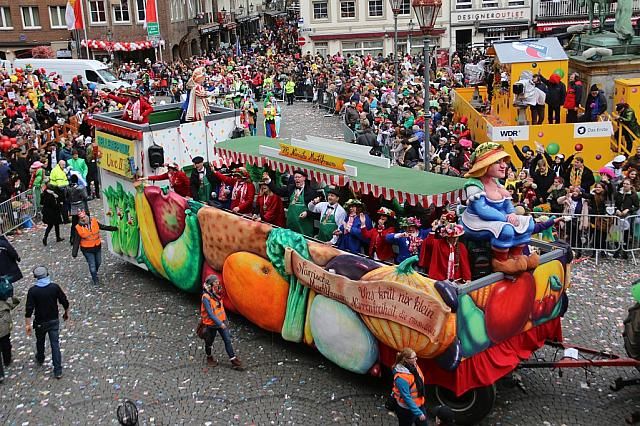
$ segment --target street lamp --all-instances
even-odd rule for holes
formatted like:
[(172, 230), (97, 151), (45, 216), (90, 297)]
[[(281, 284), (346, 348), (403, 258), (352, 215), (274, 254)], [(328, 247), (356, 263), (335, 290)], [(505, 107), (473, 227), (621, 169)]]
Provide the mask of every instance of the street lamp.
[(428, 118), (429, 120), (429, 100), (430, 96), (429, 89), (430, 57), (429, 59), (429, 40), (428, 36), (433, 30), (439, 11), (442, 6), (442, 0), (412, 0), (412, 4), (418, 23), (423, 34), (424, 79), (424, 141), (425, 171), (430, 171), (430, 140)]
[(402, 0), (389, 0), (394, 18), (394, 50), (393, 54), (394, 60), (394, 89), (397, 100), (398, 88), (398, 51), (398, 15), (400, 11), (402, 3)]
[(411, 18), (408, 24), (408, 29), (409, 31), (407, 37), (407, 53), (411, 54), (412, 35), (415, 24)]

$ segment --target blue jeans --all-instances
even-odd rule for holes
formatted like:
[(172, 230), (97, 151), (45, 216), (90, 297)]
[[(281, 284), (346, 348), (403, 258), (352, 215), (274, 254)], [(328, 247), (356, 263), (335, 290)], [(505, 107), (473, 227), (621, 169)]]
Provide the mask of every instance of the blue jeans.
[(211, 348), (215, 339), (217, 333), (219, 333), (224, 341), (225, 349), (230, 359), (235, 357), (235, 355), (231, 340), (231, 336), (227, 325), (225, 329), (208, 326), (205, 331), (205, 351), (207, 356), (211, 356)]
[(38, 363), (43, 363), (45, 358), (44, 350), (46, 334), (48, 334), (52, 353), (52, 359), (54, 370), (54, 375), (62, 375), (62, 361), (59, 340), (59, 320), (52, 320), (38, 324), (34, 324), (36, 339), (36, 359)]
[(97, 250), (99, 251), (93, 252), (83, 251), (83, 254), (88, 264), (90, 273), (93, 280), (95, 282), (98, 278), (97, 274), (101, 263), (101, 249)]

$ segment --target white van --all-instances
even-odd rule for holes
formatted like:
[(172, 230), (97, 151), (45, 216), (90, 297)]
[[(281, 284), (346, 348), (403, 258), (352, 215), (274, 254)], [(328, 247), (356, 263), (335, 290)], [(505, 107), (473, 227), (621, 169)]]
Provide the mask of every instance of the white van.
[(67, 59), (43, 59), (27, 58), (25, 59), (15, 59), (12, 64), (14, 68), (19, 67), (24, 69), (28, 64), (34, 69), (44, 68), (48, 74), (54, 72), (62, 77), (63, 82), (70, 84), (75, 76), (81, 75), (85, 84), (92, 82), (100, 89), (106, 88), (112, 90), (116, 90), (120, 88), (131, 88), (129, 83), (118, 79), (106, 65), (96, 60), (89, 60), (79, 59), (75, 60)]

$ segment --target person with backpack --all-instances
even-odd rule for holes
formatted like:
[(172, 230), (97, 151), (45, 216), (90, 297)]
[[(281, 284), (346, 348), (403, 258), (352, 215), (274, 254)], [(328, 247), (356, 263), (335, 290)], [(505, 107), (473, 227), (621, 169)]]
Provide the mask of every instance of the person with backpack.
[[(59, 319), (58, 302), (64, 309), (63, 319), (68, 322), (69, 316), (69, 302), (65, 293), (58, 284), (51, 282), (48, 270), (45, 266), (38, 266), (33, 269), (33, 273), (36, 283), (28, 290), (26, 302), (25, 315), (26, 336), (30, 336), (35, 328), (36, 342), (36, 362), (40, 365), (44, 364), (45, 356), (44, 352), (45, 344), (45, 338), (48, 334), (52, 353), (53, 371), (55, 379), (62, 379), (62, 361), (59, 338)], [(33, 327), (30, 319), (34, 313)]]
[(18, 264), (21, 260), (21, 259), (16, 250), (8, 240), (5, 235), (0, 235), (0, 276), (7, 276), (10, 282), (14, 283), (23, 278), (23, 276)]
[(417, 363), (417, 354), (412, 348), (404, 348), (402, 351), (397, 353), (395, 364), (393, 368), (394, 380), (393, 388), (392, 392), (396, 402), (395, 412), (400, 426), (426, 426), (427, 424), (425, 401), (424, 375)]
[(11, 332), (13, 327), (13, 323), (11, 315), (11, 310), (15, 309), (21, 301), (13, 295), (13, 285), (5, 276), (0, 278), (0, 385), (4, 379), (4, 367), (9, 366), (12, 361), (12, 357)]
[(212, 354), (212, 346), (215, 340), (216, 334), (220, 334), (224, 342), (225, 348), (233, 368), (241, 371), (244, 368), (240, 359), (235, 354), (231, 339), (227, 318), (222, 299), (222, 286), (216, 275), (209, 275), (205, 280), (203, 287), (203, 293), (201, 299), (201, 321), (205, 328), (204, 333), (205, 349), (207, 364), (211, 367), (215, 367), (219, 364)]

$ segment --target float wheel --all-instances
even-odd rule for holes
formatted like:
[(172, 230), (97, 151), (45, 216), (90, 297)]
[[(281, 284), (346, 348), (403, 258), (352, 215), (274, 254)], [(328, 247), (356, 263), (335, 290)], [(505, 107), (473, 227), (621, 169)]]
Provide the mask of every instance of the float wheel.
[(478, 423), (492, 411), (496, 398), (496, 389), (495, 385), (486, 386), (472, 389), (460, 396), (456, 396), (454, 392), (441, 386), (433, 385), (428, 385), (426, 388), (426, 397), (428, 406), (432, 408), (438, 405), (446, 405), (452, 410), (455, 416), (455, 424), (460, 425), (473, 425)]
[[(625, 349), (628, 356), (636, 360), (640, 360), (640, 303), (636, 303), (634, 306), (628, 309), (628, 315), (623, 323), (624, 327), (623, 336)], [(640, 370), (640, 367), (635, 367), (639, 370)]]

